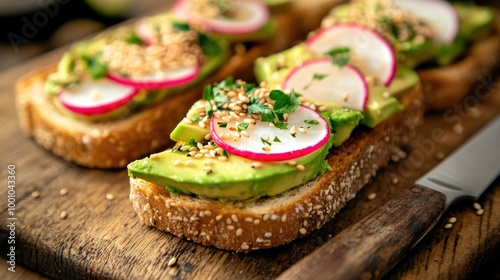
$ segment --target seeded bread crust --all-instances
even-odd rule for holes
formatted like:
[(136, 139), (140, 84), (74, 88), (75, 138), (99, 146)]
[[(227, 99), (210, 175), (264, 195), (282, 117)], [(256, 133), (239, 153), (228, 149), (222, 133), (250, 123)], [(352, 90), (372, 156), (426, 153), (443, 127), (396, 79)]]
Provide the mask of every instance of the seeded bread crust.
[(56, 66), (40, 69), (19, 79), (16, 85), (16, 104), (20, 126), (25, 134), (34, 138), (41, 146), (64, 159), (85, 167), (109, 169), (114, 168), (123, 168), (131, 161), (156, 151), (160, 148), (170, 144), (168, 135), (193, 103), (200, 98), (204, 86), (210, 83), (219, 82), (229, 76), (246, 80), (251, 80), (253, 76), (253, 61), (260, 56), (265, 56), (287, 48), (297, 34), (290, 28), (290, 18), (278, 15), (275, 19), (281, 30), (278, 35), (268, 42), (255, 44), (246, 51), (244, 45), (239, 45), (230, 58), (222, 67), (199, 85), (174, 96), (154, 106), (133, 114), (125, 119), (93, 123), (69, 117), (60, 112), (49, 99), (43, 89), (45, 79), (50, 73), (55, 71)]
[(467, 94), (471, 92), (472, 87), (478, 83), (481, 79), (487, 80), (484, 76), (489, 74), (500, 62), (500, 13), (496, 11), (495, 23), (491, 34), (475, 42), (470, 47), (464, 57), (464, 58), (446, 67), (434, 68), (426, 69), (418, 71), (422, 83), (425, 101), (426, 110), (441, 111), (451, 108), (454, 105), (463, 101)]
[(130, 178), (130, 199), (139, 218), (145, 224), (201, 244), (238, 252), (275, 247), (302, 237), (325, 224), (375, 175), (377, 170), (387, 164), (391, 156), (411, 139), (422, 122), (424, 107), (420, 85), (408, 92), (401, 101), (405, 109), (373, 129), (359, 130), (339, 148), (332, 150), (327, 159), (332, 169), (313, 181), (271, 198), (263, 198), (251, 203), (239, 202), (222, 202), (197, 198), (189, 195), (173, 195), (164, 188), (141, 179)]

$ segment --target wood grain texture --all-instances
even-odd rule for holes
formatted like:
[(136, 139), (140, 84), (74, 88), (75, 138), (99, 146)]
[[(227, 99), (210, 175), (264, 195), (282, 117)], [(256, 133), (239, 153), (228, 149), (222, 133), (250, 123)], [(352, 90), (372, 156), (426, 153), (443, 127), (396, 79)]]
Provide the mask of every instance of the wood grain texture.
[[(141, 225), (128, 199), (128, 177), (124, 170), (99, 171), (82, 168), (67, 163), (53, 156), (24, 136), (18, 127), (14, 109), (14, 80), (32, 69), (53, 63), (64, 49), (61, 49), (0, 74), (0, 220), (5, 221), (7, 200), (6, 176), (8, 164), (15, 164), (17, 172), (16, 200), (16, 215), (18, 222), (16, 229), (16, 265), (22, 265), (51, 278), (66, 279), (243, 279), (273, 279), (290, 266), (389, 199), (403, 190), (456, 148), (500, 112), (500, 73), (478, 77), (478, 83), (467, 100), (446, 112), (428, 115), (425, 126), (406, 150), (405, 160), (392, 162), (333, 219), (319, 230), (290, 244), (274, 249), (243, 254), (236, 254), (198, 245)], [(478, 216), (470, 201), (461, 202), (448, 211), (429, 234), (384, 278), (387, 279), (500, 279), (500, 180), (497, 180), (478, 201), (485, 210), (483, 216)], [(9, 231), (3, 221), (0, 227), (0, 256), (6, 258), (5, 234)], [(450, 230), (443, 228), (449, 217), (456, 217), (457, 221)], [(169, 267), (168, 262), (172, 256), (178, 257), (176, 265)], [(8, 276), (13, 279), (25, 279), (22, 273)], [(68, 188), (68, 194), (62, 197), (58, 192), (63, 188)], [(39, 191), (41, 195), (37, 200), (31, 196), (33, 191)], [(0, 269), (7, 270), (7, 263), (2, 259)], [(63, 210), (69, 214), (66, 219), (59, 218)], [(105, 199), (108, 193), (115, 195), (113, 200)], [(367, 199), (372, 193), (376, 194), (375, 199)]]
[(436, 223), (444, 212), (445, 204), (445, 195), (427, 188), (414, 186), (404, 190), (386, 203), (376, 208), (372, 213), (341, 232), (312, 253), (298, 262), (278, 277), (279, 280), (324, 279), (379, 279), (417, 243)]

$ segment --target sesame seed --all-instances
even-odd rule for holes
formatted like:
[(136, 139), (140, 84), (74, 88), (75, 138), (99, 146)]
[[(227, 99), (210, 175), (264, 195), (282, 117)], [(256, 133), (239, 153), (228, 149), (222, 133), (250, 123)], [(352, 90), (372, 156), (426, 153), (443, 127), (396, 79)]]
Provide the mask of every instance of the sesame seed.
[(192, 221), (198, 221), (199, 219), (199, 218), (195, 216), (191, 216), (190, 219)]
[(450, 217), (448, 220), (448, 222), (453, 224), (458, 220), (454, 217)]
[(307, 132), (305, 128), (301, 127), (299, 127), (299, 133), (304, 134), (308, 133)]
[(241, 135), (248, 138), (249, 137), (250, 137), (249, 133), (245, 130), (244, 130), (240, 132)]
[(295, 125), (291, 127), (289, 131), (290, 136), (291, 135), (295, 135), (296, 133), (296, 126)]
[(267, 238), (268, 238), (272, 237), (272, 233), (270, 232), (265, 232), (264, 236)]
[(204, 128), (206, 128), (206, 124), (202, 121), (199, 121), (198, 123), (199, 127)]
[(305, 169), (305, 167), (301, 164), (299, 164), (295, 167), (300, 171), (306, 170)]
[(473, 207), (477, 210), (483, 209), (482, 208), (482, 207), (479, 203), (475, 202), (473, 205)]
[(194, 123), (189, 119), (185, 117), (183, 118), (183, 122), (190, 124)]
[(232, 225), (228, 225), (227, 228), (229, 230), (233, 230), (236, 228)]
[(264, 214), (262, 219), (264, 220), (262, 221), (266, 221), (269, 220), (270, 216), (269, 214)]
[(461, 135), (463, 132), (464, 128), (462, 124), (458, 123), (453, 126), (453, 130), (457, 135)]
[(241, 246), (241, 249), (246, 250), (250, 249), (249, 248), (249, 246), (245, 243), (244, 242)]
[(286, 222), (287, 218), (287, 216), (285, 213), (281, 218), (281, 222)]
[(63, 196), (67, 195), (69, 191), (68, 190), (67, 188), (64, 188), (60, 190), (59, 194), (62, 196)]
[(62, 211), (60, 215), (61, 220), (62, 219), (66, 219), (68, 215), (66, 211)]
[(476, 212), (476, 214), (480, 216), (484, 214), (484, 209), (478, 209)]
[(188, 160), (183, 164), (186, 166), (192, 166), (193, 165), (193, 161), (192, 160)]
[(220, 221), (223, 217), (224, 216), (220, 214), (218, 215), (217, 215), (215, 219), (217, 220), (215, 221)]
[(203, 212), (205, 216), (211, 216), (212, 214), (213, 213), (209, 210), (206, 210)]
[(249, 217), (248, 217), (243, 220), (246, 222), (252, 223), (253, 222), (253, 218)]
[(210, 134), (206, 134), (204, 138), (204, 139), (208, 141), (212, 139)]
[(231, 218), (234, 222), (238, 222), (238, 218), (234, 213), (233, 215), (232, 213)]
[(296, 166), (297, 164), (297, 162), (293, 160), (289, 160), (291, 161), (288, 161), (288, 165), (291, 166)]
[(343, 92), (343, 99), (346, 103), (349, 99), (349, 95), (346, 91), (344, 94)]
[(198, 153), (193, 156), (198, 159), (204, 157), (202, 156), (207, 155), (202, 153)]
[(389, 98), (390, 97), (390, 93), (388, 91), (384, 91), (382, 95), (383, 95), (384, 98)]
[(31, 193), (31, 195), (33, 198), (37, 198), (40, 197), (40, 192), (36, 191), (35, 191)]
[(435, 158), (438, 160), (440, 160), (444, 158), (445, 154), (442, 152), (438, 152), (435, 154)]
[(241, 236), (243, 231), (241, 228), (238, 228), (236, 231), (236, 236)]
[(209, 160), (206, 160), (204, 164), (205, 166), (209, 166), (213, 164), (213, 161), (211, 159), (207, 159)]
[(258, 168), (262, 167), (262, 163), (260, 162), (254, 162), (251, 164), (251, 168), (255, 169)]
[(254, 225), (256, 225), (260, 224), (260, 220), (259, 219), (255, 219), (253, 222)]
[(111, 193), (107, 193), (106, 195), (106, 199), (109, 200), (113, 200), (114, 199), (114, 195)]
[(175, 265), (177, 261), (177, 259), (174, 255), (174, 257), (170, 258), (170, 260), (169, 260), (167, 265), (170, 267)]
[(226, 218), (226, 223), (229, 224), (227, 225), (232, 224), (232, 220), (230, 218)]
[(371, 200), (375, 199), (376, 197), (376, 193), (371, 193), (368, 195), (368, 199)]
[(223, 162), (228, 160), (228, 158), (224, 156), (220, 156), (222, 157), (218, 157), (219, 162), (220, 161), (224, 161)]
[(300, 228), (299, 230), (300, 234), (304, 234), (303, 235), (307, 233), (307, 230), (304, 228)]
[(447, 229), (449, 229), (453, 227), (453, 224), (449, 223), (445, 224), (444, 228)]

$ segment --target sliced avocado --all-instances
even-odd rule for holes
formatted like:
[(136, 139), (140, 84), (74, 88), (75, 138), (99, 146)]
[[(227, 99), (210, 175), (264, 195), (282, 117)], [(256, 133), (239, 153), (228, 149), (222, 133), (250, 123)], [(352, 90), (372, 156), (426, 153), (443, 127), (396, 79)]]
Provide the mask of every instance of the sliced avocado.
[[(370, 92), (368, 102), (366, 107), (363, 113), (364, 117), (361, 121), (361, 123), (371, 128), (375, 127), (377, 125), (387, 119), (394, 114), (402, 110), (403, 108), (395, 97), (390, 96), (390, 95), (387, 88), (379, 86), (375, 86), (370, 88)], [(388, 95), (385, 92), (389, 93)]]
[(199, 100), (190, 108), (185, 117), (193, 122), (189, 123), (182, 121), (178, 123), (178, 124), (170, 134), (170, 138), (175, 141), (189, 142), (192, 137), (196, 142), (202, 142), (205, 138), (206, 135), (210, 133), (209, 128), (203, 128), (199, 126), (197, 120), (201, 118), (199, 113), (200, 109), (205, 109), (205, 100)]
[(415, 86), (420, 83), (420, 78), (418, 74), (413, 70), (407, 67), (402, 66), (398, 66), (398, 68), (394, 78), (392, 82), (388, 88), (388, 91), (392, 97), (400, 97), (400, 95), (409, 89)]
[(363, 114), (361, 112), (350, 109), (337, 107), (322, 113), (322, 114), (329, 122), (333, 136), (333, 146), (338, 147), (349, 138), (352, 132), (355, 128), (359, 124), (360, 120), (364, 118)]
[(492, 8), (488, 7), (462, 3), (454, 3), (453, 5), (457, 13), (460, 22), (460, 26), (458, 36), (463, 38), (467, 40), (472, 40), (477, 37), (485, 34), (485, 32), (490, 30), (493, 24), (495, 17), (495, 12)]
[[(304, 165), (305, 169), (301, 171), (285, 162), (262, 162), (262, 167), (252, 168), (253, 161), (234, 155), (229, 155), (226, 162), (212, 158), (211, 171), (207, 173), (205, 162), (205, 158), (199, 159), (188, 157), (186, 152), (168, 150), (143, 159), (134, 161), (128, 165), (128, 172), (130, 177), (143, 179), (164, 187), (173, 193), (191, 194), (203, 197), (222, 200), (242, 200), (255, 199), (260, 197), (276, 195), (312, 179), (326, 171), (328, 166), (325, 159), (331, 144), (331, 140), (324, 147), (306, 156), (296, 159), (296, 163)], [(188, 165), (183, 164), (189, 160), (192, 162)]]
[(269, 88), (273, 88), (276, 86), (281, 84), (291, 69), (309, 59), (316, 57), (317, 55), (310, 51), (304, 43), (300, 43), (300, 44), (281, 52), (265, 57), (261, 57), (256, 60), (254, 71), (258, 82), (265, 81)]

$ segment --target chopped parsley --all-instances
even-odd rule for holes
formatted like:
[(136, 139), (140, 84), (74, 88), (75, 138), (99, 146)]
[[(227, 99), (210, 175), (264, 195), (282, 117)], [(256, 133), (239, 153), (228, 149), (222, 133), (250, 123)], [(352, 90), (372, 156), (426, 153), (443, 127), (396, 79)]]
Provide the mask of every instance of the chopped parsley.
[(173, 29), (180, 31), (188, 31), (190, 30), (190, 26), (186, 23), (177, 22), (173, 22), (172, 25)]
[(249, 125), (248, 123), (241, 123), (239, 124), (238, 124), (237, 128), (240, 133), (241, 131), (247, 129)]
[(272, 145), (271, 142), (270, 142), (265, 139), (261, 137), (262, 138), (260, 138), (263, 144), (270, 146)]
[(281, 143), (281, 141), (276, 135), (275, 138), (274, 137), (273, 142), (277, 142)]
[(228, 127), (227, 126), (227, 122), (218, 122), (219, 127), (224, 128)]
[(125, 40), (128, 44), (143, 45), (146, 43), (134, 32), (131, 32), (125, 39)]
[(350, 49), (346, 47), (340, 47), (331, 50), (325, 53), (327, 55), (331, 58), (333, 64), (337, 65), (341, 67), (347, 64), (350, 58)]
[(107, 72), (108, 68), (108, 64), (104, 63), (99, 60), (100, 55), (92, 56), (87, 56), (85, 55), (81, 57), (83, 61), (90, 74), (94, 79), (98, 79), (104, 76)]
[(315, 125), (319, 124), (319, 121), (317, 120), (304, 120), (304, 123), (308, 124)]

